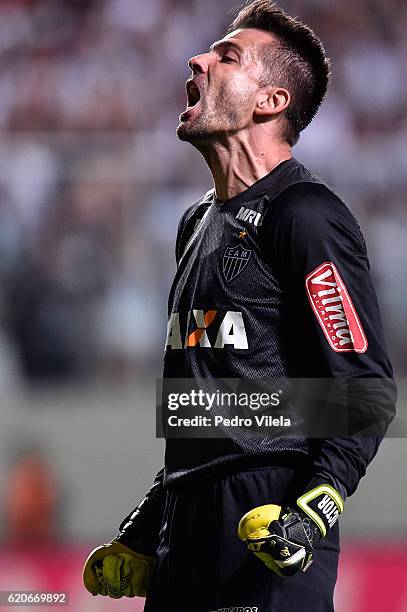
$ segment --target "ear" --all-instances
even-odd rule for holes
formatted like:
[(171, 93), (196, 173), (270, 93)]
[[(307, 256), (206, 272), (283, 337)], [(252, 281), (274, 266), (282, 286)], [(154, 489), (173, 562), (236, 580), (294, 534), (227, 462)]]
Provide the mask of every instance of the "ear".
[(290, 93), (286, 89), (279, 87), (269, 87), (264, 89), (263, 89), (259, 96), (254, 112), (255, 116), (261, 117), (265, 117), (279, 114), (286, 110), (290, 102)]

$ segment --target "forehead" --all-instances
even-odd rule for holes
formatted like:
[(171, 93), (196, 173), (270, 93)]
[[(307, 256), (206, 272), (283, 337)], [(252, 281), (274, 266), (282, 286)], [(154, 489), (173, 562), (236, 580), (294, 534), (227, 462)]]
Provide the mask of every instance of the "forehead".
[(237, 44), (242, 50), (248, 53), (253, 53), (261, 46), (268, 43), (277, 42), (276, 37), (272, 34), (265, 31), (252, 28), (243, 28), (232, 31), (222, 38), (218, 43), (222, 43), (229, 42)]

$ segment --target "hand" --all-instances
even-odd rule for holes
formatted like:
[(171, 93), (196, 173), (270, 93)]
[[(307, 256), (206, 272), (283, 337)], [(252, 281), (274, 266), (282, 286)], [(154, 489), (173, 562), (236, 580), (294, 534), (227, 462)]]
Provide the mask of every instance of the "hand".
[(136, 552), (118, 542), (114, 541), (97, 548), (92, 551), (86, 560), (83, 572), (83, 581), (86, 588), (91, 594), (107, 596), (114, 598), (141, 596), (145, 598), (155, 562), (154, 558)]
[(313, 554), (321, 539), (334, 524), (343, 508), (343, 501), (338, 492), (331, 485), (314, 481), (310, 484), (315, 486), (298, 498), (296, 508), (282, 508), (276, 505), (267, 505), (256, 508), (244, 515), (239, 523), (238, 534), (240, 539), (246, 543), (248, 548), (270, 569), (281, 577), (291, 576), (300, 571), (306, 571), (312, 562)]

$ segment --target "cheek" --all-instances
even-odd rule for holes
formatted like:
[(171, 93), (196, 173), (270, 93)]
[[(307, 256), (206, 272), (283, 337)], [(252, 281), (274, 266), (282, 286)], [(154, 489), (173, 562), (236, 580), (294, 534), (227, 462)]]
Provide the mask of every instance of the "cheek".
[(255, 90), (247, 79), (239, 76), (232, 76), (229, 78), (224, 80), (218, 89), (216, 99), (220, 102), (235, 107), (245, 108), (251, 105), (255, 96)]
[(246, 106), (250, 106), (254, 101), (257, 89), (251, 81), (251, 80), (244, 76), (240, 76), (237, 78), (233, 79), (232, 86), (232, 92), (233, 96), (239, 104), (243, 104)]

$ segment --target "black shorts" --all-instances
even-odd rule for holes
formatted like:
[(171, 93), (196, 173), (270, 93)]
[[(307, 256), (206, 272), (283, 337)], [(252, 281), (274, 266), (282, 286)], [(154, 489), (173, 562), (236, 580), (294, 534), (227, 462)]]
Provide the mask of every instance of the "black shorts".
[(181, 488), (168, 490), (157, 555), (158, 559), (146, 601), (144, 612), (332, 612), (334, 587), (336, 582), (339, 551), (339, 534), (337, 524), (321, 544), (308, 571), (285, 579), (276, 576), (255, 557), (237, 537), (237, 528), (240, 518), (252, 508), (269, 503), (281, 505), (293, 504), (310, 479), (310, 474), (298, 469), (279, 465), (271, 468), (252, 469), (210, 480), (201, 481)]

